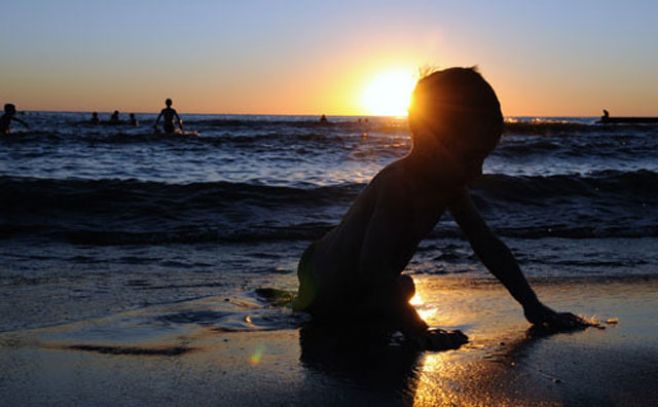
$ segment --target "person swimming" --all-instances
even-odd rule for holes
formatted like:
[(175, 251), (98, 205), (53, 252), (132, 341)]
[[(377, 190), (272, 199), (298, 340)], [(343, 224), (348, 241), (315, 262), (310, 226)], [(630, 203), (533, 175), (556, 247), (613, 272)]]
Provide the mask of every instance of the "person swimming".
[(156, 131), (159, 122), (161, 118), (164, 118), (163, 128), (164, 132), (170, 134), (175, 132), (175, 127), (174, 120), (175, 118), (181, 131), (183, 131), (183, 123), (176, 111), (176, 110), (171, 107), (173, 101), (169, 98), (165, 100), (166, 108), (162, 109), (155, 122), (153, 126)]
[(16, 117), (15, 116), (17, 112), (14, 104), (8, 103), (4, 105), (4, 114), (0, 118), (0, 132), (5, 135), (10, 134), (11, 130), (11, 122), (15, 121), (23, 125), (24, 127), (29, 128), (29, 125), (24, 121)]
[(96, 125), (100, 124), (100, 120), (97, 112), (92, 112), (92, 116), (90, 120), (89, 121), (90, 124)]
[(130, 113), (129, 117), (130, 119), (130, 125), (134, 127), (140, 126), (139, 125), (139, 123), (134, 113)]
[(119, 111), (117, 110), (115, 110), (112, 114), (109, 121), (109, 124), (120, 124), (121, 122), (120, 118), (119, 117)]

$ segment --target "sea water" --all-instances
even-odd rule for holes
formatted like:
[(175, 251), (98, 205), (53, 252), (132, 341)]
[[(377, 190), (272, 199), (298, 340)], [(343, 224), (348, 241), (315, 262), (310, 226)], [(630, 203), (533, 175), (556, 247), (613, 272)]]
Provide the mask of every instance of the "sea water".
[[(16, 125), (13, 135), (0, 138), (0, 331), (47, 326), (171, 304), (203, 303), (206, 309), (163, 315), (158, 321), (172, 325), (189, 323), (212, 324), (229, 329), (274, 329), (295, 324), (287, 314), (258, 314), (271, 306), (273, 296), (284, 302), (297, 289), (296, 264), (304, 248), (339, 223), (351, 202), (381, 168), (408, 153), (412, 144), (405, 119), (332, 117), (326, 126), (309, 116), (184, 115), (186, 128), (200, 133), (197, 137), (152, 135), (153, 115), (138, 115), (141, 126), (90, 125), (88, 113), (28, 112), (21, 117), (32, 126), (27, 131)], [(472, 186), (473, 199), (491, 228), (510, 246), (527, 276), (534, 281), (658, 278), (658, 126), (645, 125), (602, 125), (593, 118), (509, 118), (500, 144), (484, 164), (484, 176)], [(447, 213), (423, 243), (405, 271), (413, 276), (444, 277), (458, 274), (476, 284), (492, 280)], [(262, 315), (260, 322), (245, 316)]]

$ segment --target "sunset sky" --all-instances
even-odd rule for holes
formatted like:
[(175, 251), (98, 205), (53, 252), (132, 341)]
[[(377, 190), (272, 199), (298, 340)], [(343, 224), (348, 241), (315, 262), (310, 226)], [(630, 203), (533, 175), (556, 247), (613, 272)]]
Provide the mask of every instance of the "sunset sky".
[(2, 1), (0, 8), (0, 102), (15, 102), (20, 110), (39, 110), (151, 112), (161, 109), (165, 97), (173, 97), (175, 106), (182, 112), (214, 113), (359, 115), (371, 113), (364, 104), (364, 93), (373, 79), (384, 72), (405, 72), (412, 78), (421, 66), (447, 67), (476, 65), (497, 91), (506, 115), (595, 116), (605, 107), (614, 115), (658, 115), (658, 1), (562, 1), (540, 2), (518, 1), (388, 1), (198, 0), (186, 2), (163, 0), (134, 1), (116, 0), (28, 0)]

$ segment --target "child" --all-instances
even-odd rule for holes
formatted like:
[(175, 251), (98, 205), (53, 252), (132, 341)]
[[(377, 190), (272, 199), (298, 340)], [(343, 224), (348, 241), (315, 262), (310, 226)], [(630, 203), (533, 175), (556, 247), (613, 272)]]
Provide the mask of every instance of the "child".
[(154, 124), (154, 128), (157, 129), (157, 125), (160, 120), (160, 118), (164, 116), (164, 124), (163, 126), (165, 133), (175, 133), (174, 117), (176, 119), (181, 131), (183, 131), (183, 126), (182, 121), (178, 115), (175, 109), (171, 108), (172, 100), (168, 98), (165, 102), (166, 108), (162, 109)]
[(23, 125), (24, 127), (29, 128), (29, 125), (24, 121), (15, 117), (16, 109), (14, 104), (8, 103), (4, 105), (4, 114), (0, 118), (0, 132), (5, 135), (10, 135), (10, 130), (11, 122), (15, 121)]
[(522, 306), (527, 321), (559, 330), (578, 328), (586, 325), (583, 320), (570, 313), (557, 313), (541, 303), (525, 279), (509, 249), (489, 229), (470, 198), (467, 185), (481, 175), (483, 161), (498, 143), (503, 127), (503, 119), (499, 103), (494, 91), (475, 69), (453, 68), (430, 74), (417, 83), (408, 117), (414, 146), (408, 155), (383, 169), (357, 198), (339, 225), (309, 247), (303, 254), (298, 267), (299, 292), (292, 309), (309, 311), (317, 319), (381, 318), (392, 324), (408, 338), (424, 348), (437, 349), (458, 347), (468, 339), (459, 331), (428, 330), (427, 325), (408, 302), (415, 292), (411, 277), (400, 275), (414, 254), (420, 242), (434, 227), (444, 212), (448, 209), (465, 234), (478, 257)]

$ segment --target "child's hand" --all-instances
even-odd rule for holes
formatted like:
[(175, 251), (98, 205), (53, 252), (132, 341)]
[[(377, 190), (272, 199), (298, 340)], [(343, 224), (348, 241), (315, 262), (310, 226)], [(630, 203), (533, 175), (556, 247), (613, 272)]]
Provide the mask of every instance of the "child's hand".
[(432, 350), (436, 351), (452, 349), (456, 349), (468, 342), (468, 337), (459, 330), (451, 331), (447, 331), (439, 329), (430, 329), (425, 331), (416, 333), (411, 335), (407, 334), (408, 338), (421, 350)]
[(533, 324), (547, 329), (551, 331), (567, 331), (583, 329), (589, 326), (593, 326), (593, 324), (588, 322), (581, 318), (571, 313), (565, 312), (559, 313), (542, 304), (540, 304), (533, 307), (524, 309), (524, 314), (527, 320)]

